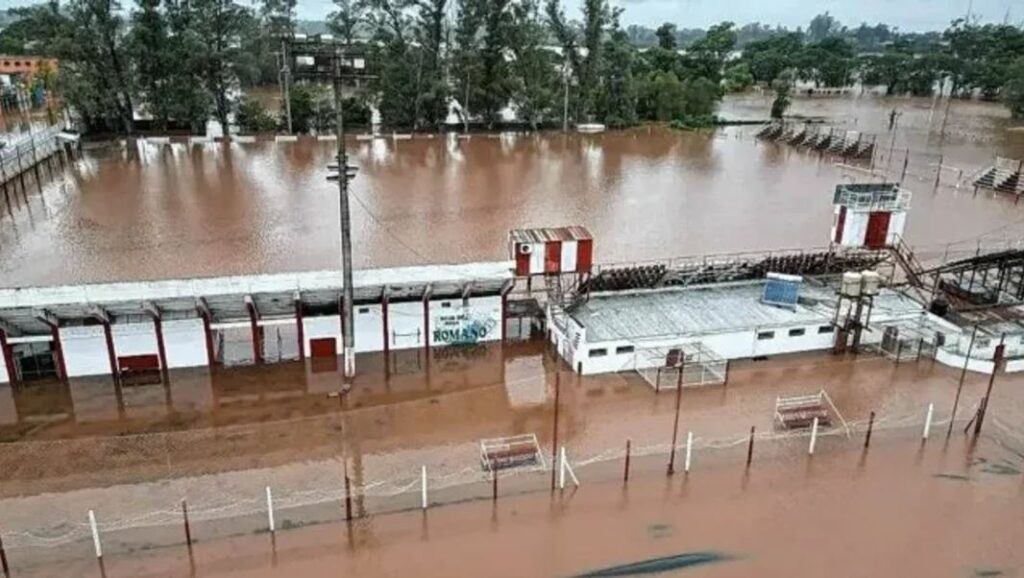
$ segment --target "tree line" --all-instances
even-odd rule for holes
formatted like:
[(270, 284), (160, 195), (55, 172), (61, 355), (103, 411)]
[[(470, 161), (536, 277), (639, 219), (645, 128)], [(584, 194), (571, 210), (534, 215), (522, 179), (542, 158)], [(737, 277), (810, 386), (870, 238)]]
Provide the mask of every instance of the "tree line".
[[(453, 110), (464, 121), (495, 127), (510, 113), (530, 128), (592, 121), (620, 128), (644, 121), (668, 121), (685, 128), (713, 124), (716, 105), (725, 93), (745, 90), (756, 83), (776, 89), (775, 114), (783, 113), (797, 79), (824, 87), (842, 87), (857, 82), (884, 86), (888, 94), (929, 95), (943, 84), (958, 97), (1002, 98), (1016, 115), (1024, 115), (1024, 34), (1019, 27), (958, 20), (942, 33), (903, 34), (885, 25), (846, 28), (827, 13), (816, 16), (805, 31), (753, 24), (738, 28), (728, 21), (700, 31), (681, 31), (668, 22), (653, 31), (620, 25), (622, 11), (605, 0), (583, 0), (580, 14), (566, 15), (558, 0), (334, 0), (335, 9), (326, 19), (326, 29), (344, 41), (364, 44), (374, 76), (367, 90), (345, 102), (346, 115), (358, 123), (369, 121), (369, 106), (377, 109), (385, 125), (423, 130), (439, 129)], [(248, 88), (279, 82), (281, 40), (299, 31), (294, 0), (259, 0), (254, 8), (232, 0), (136, 0), (128, 10), (117, 0), (52, 0), (12, 11), (17, 19), (0, 32), (0, 51), (29, 52), (61, 59), (54, 87), (87, 130), (131, 133), (142, 115), (156, 128), (179, 127), (201, 132), (210, 117), (227, 127), (231, 118), (246, 131), (281, 129), (284, 115), (242, 96)], [(329, 130), (334, 116), (330, 88), (301, 82), (291, 90), (292, 125), (296, 131)]]

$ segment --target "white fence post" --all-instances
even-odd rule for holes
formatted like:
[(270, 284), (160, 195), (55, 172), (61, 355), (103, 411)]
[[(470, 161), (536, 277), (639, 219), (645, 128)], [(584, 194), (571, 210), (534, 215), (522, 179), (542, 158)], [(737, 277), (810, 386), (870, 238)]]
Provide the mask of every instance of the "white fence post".
[(268, 515), (269, 531), (274, 534), (275, 530), (275, 525), (273, 504), (271, 488), (268, 485), (266, 488), (266, 499), (267, 503)]
[(816, 441), (818, 429), (819, 422), (819, 418), (815, 417), (812, 424), (811, 436), (809, 446), (809, 455), (813, 455), (815, 450)]
[(428, 496), (427, 475), (427, 471), (425, 466), (421, 466), (421, 499), (422, 509), (425, 510), (428, 508)]
[(93, 510), (88, 510), (88, 518), (93, 540), (95, 552), (97, 558), (102, 558), (102, 551), (96, 518)]
[(928, 407), (923, 433), (922, 439), (927, 440), (929, 436), (931, 424), (932, 424), (934, 409), (934, 403), (930, 403)]
[(690, 469), (691, 463), (692, 447), (693, 439), (693, 435), (692, 431), (687, 431), (687, 437), (686, 448), (684, 466), (684, 472), (688, 473)]

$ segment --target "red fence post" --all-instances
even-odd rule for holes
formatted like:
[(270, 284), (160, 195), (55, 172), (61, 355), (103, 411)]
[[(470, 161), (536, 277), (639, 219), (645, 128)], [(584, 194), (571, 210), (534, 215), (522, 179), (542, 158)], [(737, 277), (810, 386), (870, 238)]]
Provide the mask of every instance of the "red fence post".
[(748, 448), (746, 464), (748, 468), (751, 465), (752, 461), (754, 442), (755, 430), (755, 426), (751, 426), (750, 430), (750, 434)]
[(628, 483), (629, 477), (630, 466), (631, 446), (631, 440), (627, 439), (626, 444), (626, 449), (624, 469), (624, 476), (623, 481)]

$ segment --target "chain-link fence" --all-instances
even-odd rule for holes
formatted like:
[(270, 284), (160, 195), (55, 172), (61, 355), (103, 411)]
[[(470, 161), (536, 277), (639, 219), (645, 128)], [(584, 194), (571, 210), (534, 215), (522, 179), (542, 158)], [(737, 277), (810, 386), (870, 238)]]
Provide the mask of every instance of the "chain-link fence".
[[(272, 523), (277, 531), (310, 525), (416, 509), (467, 501), (549, 490), (553, 483), (586, 484), (621, 479), (630, 467), (634, 476), (664, 474), (672, 444), (652, 442), (657, 437), (644, 432), (613, 447), (569, 441), (564, 445), (566, 460), (544, 459), (543, 467), (511, 468), (492, 473), (481, 466), (479, 444), (467, 442), (373, 456), (360, 456), (358, 447), (340, 442), (342, 425), (334, 415), (235, 428), (134, 436), (97, 440), (16, 443), (0, 446), (0, 467), (16, 469), (21, 478), (30, 479), (39, 455), (60, 456), (63, 470), (49, 471), (50, 476), (36, 478), (40, 488), (54, 488), (73, 483), (82, 489), (5, 499), (0, 505), (0, 534), (12, 567), (94, 556), (97, 539), (105, 555), (118, 555), (185, 544), (186, 503), (190, 537), (198, 541), (269, 532)], [(682, 422), (676, 447), (675, 470), (743, 466), (752, 454), (754, 465), (763, 460), (793, 460), (808, 455), (811, 430), (749, 432), (745, 427), (732, 436), (705, 437)], [(838, 421), (816, 432), (816, 453), (861, 447), (870, 429), (874, 444), (895, 443), (924, 436), (929, 412), (924, 406), (917, 412), (851, 421)], [(318, 452), (304, 452), (304, 462), (288, 460), (289, 429), (308, 436), (327, 435)], [(118, 458), (126, 484), (108, 472), (75, 474), (76, 465), (102, 454)], [(266, 450), (257, 458), (239, 457), (232, 470), (223, 468), (234, 443), (247, 443), (256, 435)], [(930, 423), (932, 437), (943, 438), (949, 417), (942, 418), (936, 413)], [(215, 438), (226, 444), (217, 456), (204, 455), (203, 445)], [(203, 459), (217, 459), (219, 473), (204, 473)], [(965, 406), (958, 415), (963, 422), (974, 413)], [(540, 451), (554, 459), (553, 447), (541, 444)], [(96, 517), (95, 538), (88, 515), (91, 510)], [(570, 475), (561, 474), (561, 463), (568, 463)]]

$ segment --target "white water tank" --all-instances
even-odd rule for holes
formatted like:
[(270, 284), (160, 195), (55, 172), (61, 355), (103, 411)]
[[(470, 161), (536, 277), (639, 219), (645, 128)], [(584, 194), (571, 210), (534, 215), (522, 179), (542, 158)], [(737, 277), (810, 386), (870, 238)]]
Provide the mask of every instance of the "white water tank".
[(857, 297), (861, 294), (862, 274), (855, 272), (847, 272), (843, 274), (841, 287), (840, 290), (841, 294), (848, 297)]
[(876, 271), (866, 270), (861, 273), (862, 281), (862, 291), (864, 295), (874, 296), (878, 294), (880, 290), (880, 285), (881, 281), (880, 276)]

